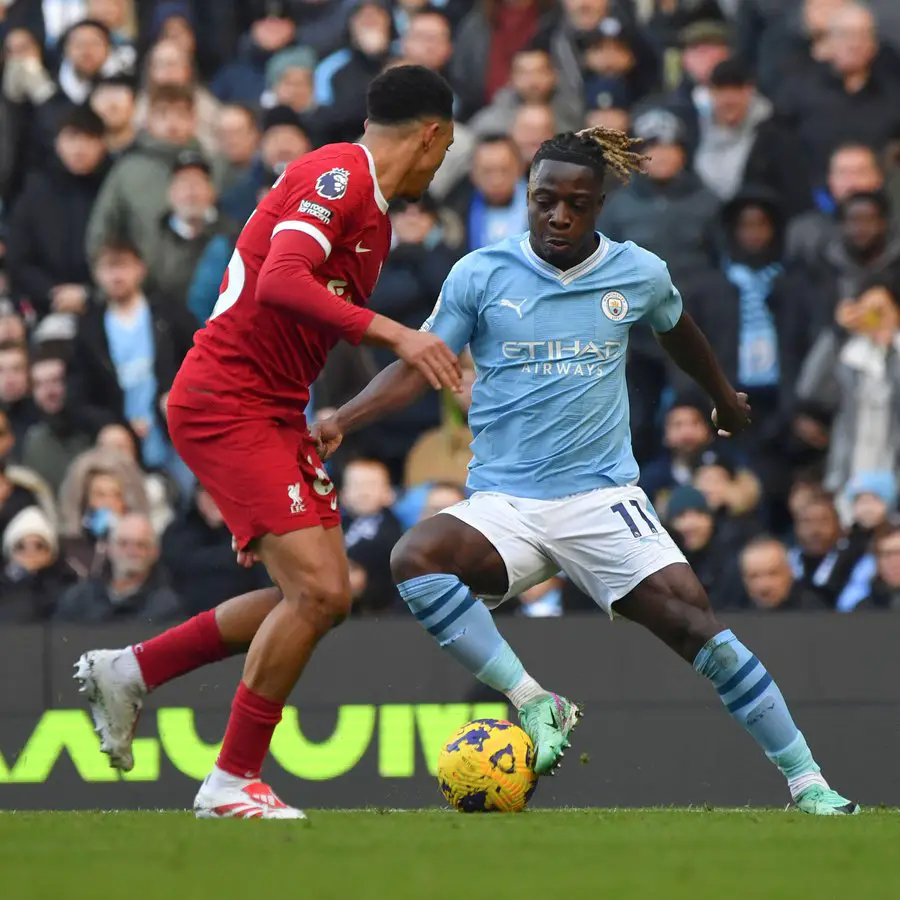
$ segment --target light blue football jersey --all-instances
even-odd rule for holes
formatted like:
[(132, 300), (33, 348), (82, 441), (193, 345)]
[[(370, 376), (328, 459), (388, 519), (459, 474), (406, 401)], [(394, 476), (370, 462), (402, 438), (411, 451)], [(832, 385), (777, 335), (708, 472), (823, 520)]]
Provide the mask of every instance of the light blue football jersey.
[(468, 421), (474, 436), (468, 483), (473, 490), (501, 492), (524, 498), (553, 499), (598, 488), (634, 484), (640, 475), (631, 447), (625, 364), (629, 333), (633, 324), (644, 319), (658, 333), (674, 328), (682, 313), (682, 301), (662, 259), (630, 242), (617, 244), (600, 235), (597, 250), (580, 264), (564, 273), (539, 258), (532, 249), (526, 233), (467, 254), (450, 271), (433, 312), (422, 328), (440, 336), (457, 353), (469, 344), (477, 374)]

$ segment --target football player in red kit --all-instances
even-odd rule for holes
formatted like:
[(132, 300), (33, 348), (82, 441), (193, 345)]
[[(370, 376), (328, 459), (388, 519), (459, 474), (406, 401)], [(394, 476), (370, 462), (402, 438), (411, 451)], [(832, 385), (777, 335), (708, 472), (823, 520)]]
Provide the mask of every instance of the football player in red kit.
[(352, 601), (335, 491), (318, 457), (304, 417), (310, 389), (330, 350), (340, 339), (386, 346), (421, 372), (434, 388), (458, 389), (461, 377), (455, 355), (435, 335), (406, 328), (364, 307), (392, 243), (387, 204), (392, 197), (419, 197), (425, 192), (452, 142), (452, 91), (440, 76), (421, 66), (400, 66), (384, 72), (369, 86), (367, 130), (359, 143), (327, 145), (291, 164), (246, 223), (229, 264), (218, 301), (205, 328), (198, 332), (168, 397), (168, 426), (176, 449), (221, 510), (242, 560), (261, 559), (278, 588), (233, 600), (141, 644), (121, 650), (91, 651), (80, 658), (76, 668), (110, 764), (126, 771), (133, 767), (132, 736), (146, 691), (195, 667), (250, 647), (218, 760), (195, 799), (197, 817), (302, 818), (303, 813), (284, 804), (260, 778), (260, 770), (285, 702), (319, 639), (347, 615)]

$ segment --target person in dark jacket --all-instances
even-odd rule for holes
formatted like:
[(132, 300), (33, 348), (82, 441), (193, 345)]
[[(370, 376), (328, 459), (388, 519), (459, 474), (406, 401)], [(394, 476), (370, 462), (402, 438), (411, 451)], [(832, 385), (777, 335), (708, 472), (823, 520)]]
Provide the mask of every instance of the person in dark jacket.
[(104, 246), (94, 261), (95, 275), (101, 290), (102, 302), (91, 304), (79, 323), (73, 349), (70, 386), (73, 404), (96, 406), (108, 413), (113, 420), (127, 422), (142, 441), (142, 461), (149, 469), (168, 465), (172, 455), (165, 428), (165, 399), (177, 371), (192, 342), (194, 323), (185, 309), (149, 301), (142, 289), (147, 270), (137, 250), (126, 242), (111, 243)]
[(727, 59), (714, 69), (710, 80), (709, 105), (699, 112), (697, 121), (698, 141), (693, 157), (693, 168), (712, 192), (723, 201), (731, 200), (743, 187), (751, 184), (766, 187), (779, 197), (786, 216), (792, 217), (809, 209), (812, 204), (812, 190), (802, 159), (801, 149), (793, 135), (774, 117), (772, 103), (758, 93), (749, 70), (738, 59)]
[(50, 171), (34, 172), (29, 178), (12, 214), (7, 251), (7, 262), (14, 296), (19, 303), (31, 308), (42, 318), (51, 311), (77, 314), (83, 312), (91, 283), (91, 275), (84, 249), (87, 221), (109, 167), (104, 140), (104, 124), (90, 108), (80, 107), (72, 110), (65, 118), (55, 142), (56, 162)]
[(55, 495), (61, 485), (67, 469), (74, 458), (91, 447), (100, 428), (108, 421), (107, 417), (89, 407), (75, 406), (68, 401), (66, 361), (50, 349), (31, 361), (31, 381), (34, 401), (40, 420), (28, 428), (24, 438), (22, 454), (32, 469), (43, 478)]
[(5, 423), (19, 445), (13, 453), (15, 459), (20, 459), (22, 442), (27, 431), (38, 419), (38, 413), (31, 396), (29, 381), (29, 355), (27, 345), (13, 341), (0, 342), (0, 411), (2, 411)]
[[(195, 271), (206, 253), (211, 247), (218, 261), (224, 261), (208, 294), (215, 292), (211, 300), (214, 305), (223, 275), (241, 227), (226, 217), (217, 207), (217, 192), (212, 182), (210, 165), (202, 155), (192, 151), (185, 151), (176, 158), (168, 191), (169, 208), (159, 222), (159, 235), (156, 241), (157, 253), (148, 266), (147, 290), (164, 304), (160, 309), (165, 315), (169, 309), (176, 308), (180, 314), (188, 309), (188, 297)], [(200, 323), (204, 322), (213, 308), (210, 304)]]
[(227, 597), (270, 586), (271, 582), (262, 566), (246, 569), (236, 565), (231, 536), (215, 503), (204, 489), (198, 485), (189, 505), (167, 528), (162, 539), (162, 559), (171, 577), (172, 584), (179, 594), (186, 614), (193, 615), (213, 607)]
[(822, 611), (828, 608), (822, 601), (804, 582), (797, 578), (789, 560), (787, 548), (775, 538), (762, 536), (748, 543), (740, 553), (740, 571), (743, 584), (744, 594), (735, 605), (766, 611)]
[(392, 21), (386, 6), (376, 0), (359, 0), (348, 22), (349, 37), (347, 45), (321, 61), (315, 71), (314, 88), (315, 100), (320, 110), (319, 122), (325, 142), (355, 141), (362, 134), (366, 113), (366, 87), (382, 70), (389, 57), (392, 33)]
[(167, 572), (159, 560), (160, 553), (158, 541), (148, 518), (138, 514), (127, 514), (113, 524), (110, 531), (108, 569), (105, 573), (74, 585), (60, 597), (54, 618), (58, 622), (89, 624), (134, 621), (162, 624), (185, 617), (186, 613), (178, 595), (170, 585)]
[[(382, 270), (378, 284), (369, 301), (371, 308), (411, 328), (419, 328), (428, 317), (439, 295), (443, 283), (458, 255), (444, 243), (435, 204), (427, 197), (417, 203), (395, 202), (392, 206), (391, 215), (395, 244)], [(406, 456), (420, 434), (440, 424), (440, 395), (431, 391), (415, 403), (361, 431), (358, 436), (360, 452), (385, 461), (395, 482), (401, 481)], [(391, 353), (374, 346), (370, 351), (379, 370), (393, 362)]]
[(249, 32), (242, 39), (236, 57), (220, 69), (210, 84), (211, 92), (224, 103), (237, 103), (258, 104), (266, 86), (266, 66), (273, 55), (291, 45), (296, 38), (297, 30), (295, 22), (276, 8), (268, 6), (250, 23)]
[(787, 78), (775, 99), (780, 114), (802, 142), (811, 175), (819, 184), (824, 179), (830, 154), (841, 144), (851, 140), (881, 148), (900, 121), (900, 105), (896, 102), (900, 89), (900, 74), (895, 53), (879, 46), (873, 14), (861, 4), (848, 3), (830, 17), (828, 26), (827, 65), (817, 66), (800, 77)]
[[(628, 186), (617, 191), (608, 198), (598, 221), (598, 229), (613, 241), (632, 241), (666, 260), (676, 286), (709, 271), (717, 259), (714, 229), (718, 222), (719, 201), (687, 167), (687, 132), (681, 120), (672, 111), (654, 107), (638, 114), (633, 125), (635, 136), (643, 139), (649, 160), (645, 166), (645, 174), (634, 178)], [(628, 378), (633, 444), (639, 463), (652, 457), (659, 446), (657, 412), (660, 395), (667, 382), (666, 365), (663, 354), (649, 327), (641, 324), (631, 330)]]
[(3, 567), (0, 577), (0, 623), (29, 624), (45, 621), (50, 618), (60, 593), (77, 581), (77, 574), (67, 562), (60, 558), (58, 537), (48, 517), (39, 507), (29, 506), (16, 515), (2, 535)]
[(876, 565), (876, 573), (868, 597), (855, 607), (855, 611), (885, 610), (900, 611), (900, 526), (889, 525), (877, 533), (874, 542), (874, 553)]

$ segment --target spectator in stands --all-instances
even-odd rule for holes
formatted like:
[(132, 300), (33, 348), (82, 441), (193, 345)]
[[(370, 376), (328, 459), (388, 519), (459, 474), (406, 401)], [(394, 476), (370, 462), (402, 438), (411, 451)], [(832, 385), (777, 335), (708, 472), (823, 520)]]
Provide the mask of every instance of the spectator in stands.
[(400, 50), (404, 62), (408, 64), (421, 65), (446, 75), (454, 49), (452, 37), (452, 25), (444, 10), (437, 7), (423, 4), (418, 8), (409, 10), (406, 27), (402, 34)]
[(1, 300), (0, 305), (0, 344), (25, 345), (27, 338), (27, 332), (24, 321), (8, 300)]
[(787, 79), (776, 97), (776, 104), (787, 123), (803, 142), (813, 179), (824, 179), (830, 154), (843, 143), (854, 141), (874, 147), (882, 146), (900, 121), (896, 97), (900, 84), (900, 77), (895, 64), (885, 58), (885, 51), (880, 50), (872, 11), (855, 2), (842, 5), (828, 20), (827, 66), (812, 68), (802, 77)]
[[(622, 107), (621, 103), (617, 97), (611, 95), (605, 98), (598, 98), (598, 105), (594, 108), (586, 110), (585, 127), (602, 127), (630, 133), (631, 129), (631, 117), (629, 111)], [(622, 184), (614, 179), (606, 185), (607, 194), (616, 189)]]
[(135, 71), (137, 56), (137, 18), (135, 8), (135, 0), (88, 0), (86, 12), (87, 16), (100, 22), (109, 30), (112, 47), (108, 67), (112, 71), (131, 74)]
[[(660, 55), (668, 53), (674, 56), (681, 42), (680, 37), (688, 27), (699, 22), (723, 22), (735, 5), (731, 0), (672, 0), (661, 0), (649, 4), (652, 12), (644, 27), (649, 41)], [(749, 4), (755, 0), (746, 0)]]
[(180, 47), (191, 57), (195, 56), (197, 48), (197, 37), (195, 25), (195, 19), (192, 13), (192, 4), (186, 0), (159, 0), (154, 11), (149, 37), (152, 44), (164, 41), (171, 41)]
[[(266, 73), (267, 83), (267, 90), (262, 99), (264, 107), (286, 106), (294, 111), (300, 119), (302, 125), (309, 131), (317, 131), (317, 124), (320, 118), (314, 87), (314, 72), (317, 65), (313, 51), (306, 47), (296, 47), (279, 52), (268, 64)], [(326, 115), (331, 111), (323, 110)]]
[(102, 292), (103, 304), (93, 304), (80, 322), (73, 350), (70, 386), (74, 403), (96, 405), (116, 421), (127, 421), (141, 441), (141, 453), (144, 464), (151, 468), (162, 468), (170, 464), (173, 454), (166, 435), (164, 417), (165, 399), (179, 366), (192, 342), (193, 324), (186, 310), (174, 304), (151, 303), (141, 289), (148, 270), (136, 249), (123, 241), (105, 245), (95, 258), (95, 276)]
[[(173, 86), (155, 88), (149, 98), (146, 130), (139, 135), (132, 150), (120, 158), (105, 181), (92, 211), (87, 230), (88, 258), (95, 258), (100, 248), (111, 239), (126, 240), (137, 246), (142, 258), (150, 260), (156, 257), (160, 222), (168, 208), (167, 191), (175, 159), (185, 150), (201, 151), (196, 136), (196, 119), (193, 94), (189, 89)], [(224, 174), (222, 161), (215, 157), (210, 160), (216, 184), (220, 183)]]
[(544, 0), (479, 0), (459, 25), (455, 42), (456, 48), (449, 72), (457, 91), (461, 108), (460, 117), (464, 122), (484, 106), (491, 103), (498, 92), (508, 83), (514, 53), (528, 45), (555, 22), (555, 9), (553, 4)]
[(509, 137), (499, 134), (482, 137), (476, 149), (469, 183), (460, 186), (450, 202), (462, 219), (466, 229), (468, 251), (495, 243), (527, 229), (527, 182), (522, 175), (521, 160), (515, 145)]
[(549, 105), (526, 103), (516, 111), (510, 132), (510, 136), (520, 156), (523, 174), (527, 175), (533, 159), (541, 144), (553, 137), (558, 131), (552, 109)]
[(731, 561), (735, 552), (741, 545), (722, 533), (717, 524), (717, 519), (703, 493), (690, 485), (682, 485), (673, 490), (666, 507), (666, 525), (705, 589), (712, 605), (717, 608), (734, 603), (735, 583)]
[(84, 312), (91, 285), (91, 273), (84, 251), (87, 220), (109, 168), (104, 141), (103, 121), (89, 107), (75, 107), (65, 117), (55, 141), (56, 156), (54, 165), (47, 171), (36, 171), (30, 176), (12, 214), (8, 250), (8, 263), (13, 291), (19, 302), (42, 318), (50, 312), (80, 314)]
[(788, 557), (788, 552), (783, 543), (772, 537), (759, 537), (744, 547), (740, 554), (740, 569), (749, 606), (760, 610), (775, 611), (820, 610), (825, 608), (821, 602), (795, 575)]
[(207, 89), (198, 84), (193, 59), (187, 50), (174, 41), (164, 40), (154, 46), (148, 54), (144, 71), (143, 88), (138, 98), (136, 114), (136, 125), (140, 128), (147, 127), (149, 132), (150, 106), (153, 95), (161, 89), (176, 89), (189, 93), (193, 100), (196, 136), (204, 150), (209, 154), (217, 154), (216, 126), (220, 105)]
[(404, 483), (407, 488), (431, 482), (448, 481), (459, 484), (466, 484), (469, 463), (472, 457), (470, 446), (474, 437), (466, 422), (475, 378), (474, 365), (470, 354), (466, 351), (459, 355), (462, 372), (462, 389), (460, 393), (444, 397), (442, 424), (421, 435), (412, 448), (406, 460)]
[(185, 614), (178, 596), (168, 582), (168, 575), (159, 560), (159, 543), (149, 520), (144, 515), (129, 513), (117, 520), (110, 529), (108, 570), (68, 589), (60, 598), (55, 617), (56, 621), (83, 624), (136, 621), (160, 624), (177, 619)]
[(342, 475), (341, 504), (345, 514), (343, 527), (350, 568), (351, 589), (354, 597), (354, 612), (363, 614), (380, 612), (392, 607), (399, 608), (400, 602), (390, 573), (390, 553), (402, 534), (400, 524), (390, 509), (395, 497), (387, 467), (377, 459), (358, 459), (347, 464)]
[(267, 65), (274, 55), (290, 46), (295, 40), (297, 31), (295, 22), (280, 9), (267, 4), (253, 21), (247, 34), (242, 37), (236, 57), (219, 70), (210, 86), (212, 92), (222, 103), (258, 104), (266, 88), (266, 75)]
[(84, 19), (71, 27), (62, 38), (63, 56), (57, 77), (60, 93), (71, 105), (80, 106), (86, 103), (96, 81), (104, 75), (119, 74), (112, 53), (112, 38), (108, 26), (96, 19)]
[(43, 622), (51, 618), (58, 596), (77, 581), (77, 574), (67, 562), (59, 557), (58, 537), (52, 524), (45, 513), (36, 505), (25, 508), (14, 517), (2, 535), (3, 569), (0, 579), (0, 623), (22, 625)]
[(477, 136), (511, 132), (517, 111), (527, 104), (549, 105), (553, 112), (554, 120), (559, 131), (573, 131), (582, 127), (584, 115), (584, 105), (581, 98), (571, 96), (559, 90), (558, 76), (553, 66), (549, 52), (540, 45), (530, 45), (516, 52), (513, 57), (509, 85), (498, 91), (490, 105), (485, 107), (470, 120), (469, 126)]
[[(788, 491), (784, 478), (784, 440), (790, 429), (795, 384), (804, 353), (808, 348), (809, 321), (798, 313), (794, 279), (785, 275), (783, 256), (785, 222), (778, 195), (763, 188), (747, 187), (722, 209), (723, 250), (718, 268), (685, 282), (682, 289), (686, 307), (705, 334), (715, 335), (716, 353), (731, 382), (741, 390), (752, 394), (756, 427), (736, 441), (770, 490)], [(697, 391), (683, 375), (673, 371), (672, 382), (678, 392)]]
[(209, 249), (214, 254), (216, 268), (220, 265), (212, 290), (217, 290), (232, 252), (240, 227), (222, 214), (217, 207), (217, 192), (212, 182), (210, 165), (203, 156), (192, 151), (185, 151), (176, 158), (168, 191), (170, 209), (159, 224), (158, 253), (149, 268), (148, 291), (158, 299), (158, 308), (171, 323), (180, 323), (184, 329), (192, 328), (193, 323), (188, 324), (184, 315), (188, 308), (188, 294), (197, 268)]
[(29, 379), (29, 356), (27, 347), (22, 343), (8, 342), (0, 344), (0, 406), (6, 423), (20, 447), (28, 428), (37, 421), (37, 411), (31, 397)]
[(217, 138), (223, 159), (228, 167), (220, 187), (222, 191), (226, 191), (248, 175), (251, 170), (259, 150), (260, 132), (254, 111), (249, 107), (239, 104), (230, 104), (222, 108), (217, 125)]
[(460, 484), (447, 481), (437, 481), (429, 486), (421, 512), (420, 521), (429, 518), (466, 499), (466, 489)]
[(825, 489), (836, 492), (858, 473), (886, 468), (897, 470), (900, 460), (900, 361), (896, 348), (900, 334), (900, 316), (896, 285), (875, 284), (855, 300), (842, 300), (835, 316), (837, 327), (822, 332), (805, 362), (797, 388), (802, 412), (818, 422), (832, 422)]
[(267, 190), (288, 165), (312, 149), (312, 144), (297, 115), (289, 107), (277, 106), (266, 111), (262, 117), (262, 134), (260, 140), (260, 151), (247, 174), (236, 182), (230, 189), (223, 193), (221, 206), (224, 213), (236, 222), (245, 222)]
[(74, 458), (91, 447), (95, 436), (103, 420), (89, 407), (79, 407), (68, 402), (66, 362), (56, 354), (49, 352), (34, 359), (31, 365), (31, 380), (34, 402), (39, 418), (37, 422), (29, 427), (22, 443), (22, 456), (28, 464), (49, 486), (55, 495), (58, 490), (66, 472)]
[(86, 10), (85, 0), (62, 0), (56, 3), (34, 2), (22, 2), (6, 5), (11, 7), (8, 12), (10, 27), (26, 27), (35, 37), (41, 48), (45, 48), (49, 55), (56, 49), (69, 28), (84, 18)]
[(321, 61), (315, 72), (314, 97), (318, 106), (322, 108), (321, 124), (324, 141), (355, 141), (362, 133), (366, 112), (365, 96), (368, 83), (381, 72), (388, 60), (392, 34), (391, 17), (385, 5), (377, 0), (358, 0), (348, 22), (349, 37), (347, 45)]
[(611, 15), (626, 11), (627, 3), (619, 4), (612, 0), (565, 0), (560, 4), (562, 16), (552, 30), (550, 37), (550, 47), (554, 65), (559, 74), (560, 82), (579, 96), (584, 96), (582, 60), (583, 41), (584, 37), (599, 30), (604, 19)]
[(751, 472), (738, 470), (730, 457), (709, 449), (700, 456), (693, 478), (693, 484), (704, 496), (711, 512), (715, 516), (717, 531), (723, 541), (735, 546), (741, 545), (760, 531), (757, 510), (761, 494), (759, 481)]
[(859, 610), (900, 610), (900, 527), (895, 525), (878, 532), (874, 540), (874, 553), (876, 565), (876, 573), (868, 597), (855, 608)]
[(193, 496), (183, 512), (167, 528), (162, 540), (162, 559), (171, 577), (172, 584), (180, 596), (185, 614), (191, 615), (213, 607), (226, 598), (239, 592), (243, 593), (268, 586), (270, 582), (262, 565), (247, 570), (237, 565), (232, 547), (231, 536), (215, 503), (206, 491), (198, 485)]
[(831, 609), (841, 609), (848, 605), (848, 597), (844, 597), (849, 585), (851, 594), (856, 592), (851, 580), (853, 572), (863, 555), (859, 547), (852, 546), (842, 531), (834, 501), (827, 495), (820, 495), (811, 499), (800, 509), (795, 524), (796, 545), (789, 551), (789, 558), (795, 579), (816, 596), (822, 604)]
[(583, 102), (591, 108), (603, 102), (606, 97), (615, 96), (623, 107), (631, 108), (659, 86), (659, 66), (657, 56), (640, 31), (618, 18), (609, 17), (603, 20), (595, 31), (589, 33), (582, 39), (583, 51)]
[(121, 453), (96, 449), (85, 452), (75, 459), (67, 472), (59, 493), (60, 531), (64, 556), (73, 566), (82, 578), (99, 574), (106, 563), (110, 528), (114, 521), (131, 512), (148, 515), (149, 505), (141, 473), (137, 465)]
[(809, 209), (812, 201), (811, 189), (802, 161), (802, 151), (791, 133), (774, 118), (772, 103), (756, 91), (752, 76), (738, 59), (727, 59), (714, 69), (710, 79), (709, 104), (698, 113), (698, 143), (694, 158), (694, 169), (709, 189), (722, 201), (732, 200), (746, 185), (764, 186), (772, 191), (787, 216), (791, 217)]
[[(369, 300), (369, 307), (411, 328), (419, 328), (431, 311), (445, 279), (458, 255), (446, 245), (436, 206), (427, 196), (418, 202), (394, 201), (391, 211), (394, 246), (382, 270), (378, 283)], [(417, 402), (365, 429), (359, 435), (361, 452), (378, 458), (386, 464), (394, 481), (401, 482), (405, 458), (418, 436), (440, 423), (440, 395), (430, 392)], [(392, 353), (373, 346), (370, 351), (378, 370), (393, 362)]]
[(859, 193), (869, 193), (879, 191), (884, 187), (884, 176), (873, 148), (851, 142), (840, 146), (830, 156), (827, 178), (827, 189), (816, 192), (817, 209), (811, 210), (795, 218), (790, 224), (787, 235), (787, 256), (792, 261), (799, 261), (814, 267), (828, 243), (840, 234), (839, 207), (849, 197)]
[(34, 472), (26, 467), (14, 464), (14, 453), (16, 439), (6, 414), (0, 409), (0, 539), (13, 518), (24, 509), (31, 506), (40, 506), (51, 519), (55, 513), (52, 497), (48, 488)]
[[(134, 466), (138, 468), (148, 505), (148, 515), (156, 533), (161, 536), (174, 519), (174, 514), (171, 503), (173, 496), (173, 486), (167, 475), (141, 469), (139, 440), (128, 426), (115, 422), (103, 426), (98, 432), (94, 448), (109, 453), (119, 454), (125, 457), (129, 466)], [(192, 475), (184, 484), (178, 479), (178, 486), (184, 488), (185, 496), (192, 496), (196, 485)]]
[(90, 97), (90, 106), (103, 122), (104, 128), (104, 137), (108, 154), (114, 160), (129, 150), (134, 144), (137, 134), (134, 122), (136, 105), (136, 95), (133, 81), (128, 76), (114, 76), (100, 80), (95, 86)]
[(708, 108), (712, 75), (717, 66), (732, 56), (731, 31), (727, 23), (712, 19), (691, 23), (679, 35), (682, 48), (681, 64), (683, 75), (681, 82), (675, 90), (673, 100), (690, 128), (700, 110)]

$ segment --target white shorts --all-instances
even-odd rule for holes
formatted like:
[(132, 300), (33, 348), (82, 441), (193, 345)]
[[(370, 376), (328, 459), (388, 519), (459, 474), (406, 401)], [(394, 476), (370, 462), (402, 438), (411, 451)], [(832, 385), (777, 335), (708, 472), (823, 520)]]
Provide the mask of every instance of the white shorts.
[(526, 499), (495, 492), (477, 492), (468, 499), (442, 511), (459, 519), (483, 534), (497, 550), (506, 565), (509, 583), (508, 592), (501, 598), (492, 598), (495, 606), (562, 571), (573, 582), (612, 617), (612, 605), (631, 591), (647, 577), (673, 563), (686, 563), (685, 558), (652, 510), (646, 495), (639, 487), (604, 488), (553, 500)]

